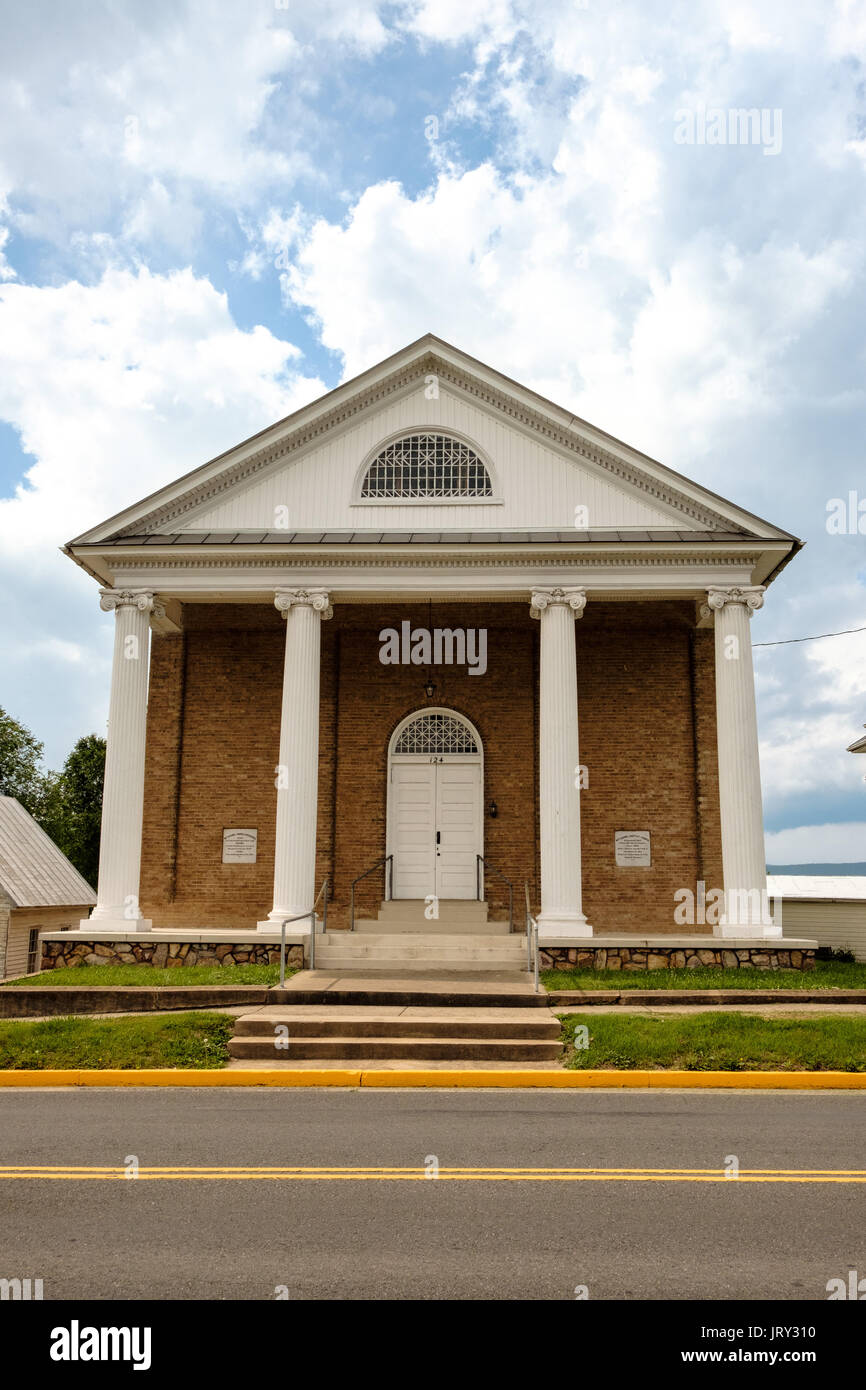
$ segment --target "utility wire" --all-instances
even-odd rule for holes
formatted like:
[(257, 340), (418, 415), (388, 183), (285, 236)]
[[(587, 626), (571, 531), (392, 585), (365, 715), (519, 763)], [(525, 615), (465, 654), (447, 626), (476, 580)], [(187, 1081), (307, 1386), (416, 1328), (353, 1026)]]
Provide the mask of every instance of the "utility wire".
[(792, 639), (783, 639), (779, 641), (772, 642), (752, 643), (753, 647), (763, 647), (796, 643), (817, 640), (825, 638), (852, 634), (866, 631), (866, 627), (861, 627), (856, 629), (851, 629), (808, 637), (803, 637)]

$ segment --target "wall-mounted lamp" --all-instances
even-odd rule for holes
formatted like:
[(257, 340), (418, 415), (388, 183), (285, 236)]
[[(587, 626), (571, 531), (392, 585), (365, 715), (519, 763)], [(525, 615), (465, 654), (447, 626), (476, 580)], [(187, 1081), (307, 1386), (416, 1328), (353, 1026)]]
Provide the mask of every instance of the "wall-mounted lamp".
[(491, 800), (489, 810), (489, 814), (491, 818), (497, 818), (498, 814), (498, 809), (495, 800)]
[(428, 699), (432, 699), (436, 691), (436, 684), (429, 676), (424, 688), (425, 693)]

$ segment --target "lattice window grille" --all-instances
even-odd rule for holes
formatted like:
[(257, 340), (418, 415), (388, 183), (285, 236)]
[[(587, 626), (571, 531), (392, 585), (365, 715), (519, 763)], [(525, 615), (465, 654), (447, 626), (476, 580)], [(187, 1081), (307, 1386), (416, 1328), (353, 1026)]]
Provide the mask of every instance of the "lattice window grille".
[(400, 735), (394, 750), (395, 754), (437, 754), (454, 753), (473, 754), (478, 752), (477, 743), (470, 729), (463, 723), (451, 716), (443, 714), (427, 714), (419, 717), (406, 726)]
[(492, 497), (492, 484), (484, 463), (468, 445), (450, 436), (426, 433), (407, 435), (385, 447), (371, 464), (365, 477), (361, 493), (362, 498)]

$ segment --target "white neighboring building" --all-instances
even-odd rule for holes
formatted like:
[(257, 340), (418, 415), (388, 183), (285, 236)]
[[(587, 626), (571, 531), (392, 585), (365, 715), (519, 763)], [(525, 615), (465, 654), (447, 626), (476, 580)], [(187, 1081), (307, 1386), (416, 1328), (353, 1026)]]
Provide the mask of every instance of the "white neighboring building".
[(850, 745), (847, 751), (854, 753), (866, 753), (866, 736), (863, 736)]
[(817, 938), (819, 946), (852, 951), (858, 961), (866, 961), (866, 876), (834, 876), (768, 875), (768, 892), (772, 899), (782, 899), (781, 922), (786, 936)]
[(82, 910), (89, 910), (96, 902), (96, 894), (53, 841), (14, 797), (0, 796), (0, 978), (14, 978), (38, 971), (41, 966), (39, 944), (40, 932), (70, 928), (80, 920)]

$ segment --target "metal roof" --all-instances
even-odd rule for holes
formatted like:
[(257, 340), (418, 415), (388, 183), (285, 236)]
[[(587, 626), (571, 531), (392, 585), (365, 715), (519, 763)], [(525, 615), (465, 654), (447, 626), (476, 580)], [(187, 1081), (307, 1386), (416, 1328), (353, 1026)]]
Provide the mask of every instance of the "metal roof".
[(850, 875), (768, 875), (767, 883), (769, 896), (793, 899), (866, 901), (866, 876)]
[(350, 531), (250, 531), (225, 530), (206, 532), (155, 533), (111, 537), (103, 541), (76, 544), (76, 549), (103, 549), (108, 546), (233, 545), (340, 545), (486, 544), (563, 545), (650, 543), (713, 543), (756, 542), (762, 539), (744, 531), (656, 529), (648, 530), (574, 530), (497, 531), (493, 530), (455, 531), (380, 531), (372, 530)]
[(0, 886), (16, 908), (83, 906), (95, 904), (96, 896), (91, 887), (41, 827), (14, 797), (0, 796)]

